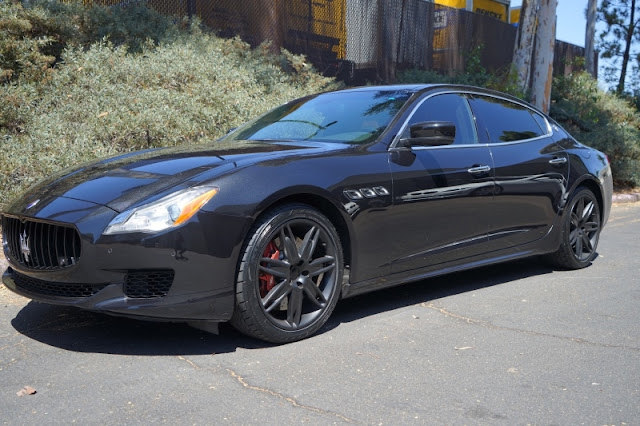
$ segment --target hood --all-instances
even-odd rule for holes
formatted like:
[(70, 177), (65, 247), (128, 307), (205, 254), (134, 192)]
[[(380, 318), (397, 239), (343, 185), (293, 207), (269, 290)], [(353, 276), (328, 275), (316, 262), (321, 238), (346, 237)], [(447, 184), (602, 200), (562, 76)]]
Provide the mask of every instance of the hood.
[(326, 144), (303, 144), (291, 142), (223, 141), (196, 147), (189, 147), (154, 149), (131, 153), (65, 170), (31, 188), (8, 209), (10, 213), (37, 216), (38, 211), (60, 197), (87, 202), (108, 207), (117, 212), (121, 212), (137, 202), (182, 184), (194, 185), (202, 181), (199, 175), (206, 174), (207, 179), (214, 178), (230, 170), (260, 161), (327, 150)]

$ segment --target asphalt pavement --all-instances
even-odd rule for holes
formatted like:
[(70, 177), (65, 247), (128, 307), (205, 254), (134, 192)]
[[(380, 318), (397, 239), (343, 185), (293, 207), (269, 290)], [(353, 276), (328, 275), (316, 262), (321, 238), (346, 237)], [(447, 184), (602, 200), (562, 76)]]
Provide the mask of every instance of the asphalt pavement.
[(365, 424), (640, 424), (640, 237), (640, 203), (616, 204), (600, 239), (599, 256), (590, 267), (577, 271), (555, 271), (534, 258), (436, 278), (342, 301), (321, 333), (304, 341), (280, 346), (267, 345), (245, 337), (225, 326), (218, 337), (180, 324), (149, 323), (35, 303), (15, 295), (0, 285), (0, 424), (98, 423), (103, 424), (137, 424), (141, 423), (206, 424), (360, 423)]

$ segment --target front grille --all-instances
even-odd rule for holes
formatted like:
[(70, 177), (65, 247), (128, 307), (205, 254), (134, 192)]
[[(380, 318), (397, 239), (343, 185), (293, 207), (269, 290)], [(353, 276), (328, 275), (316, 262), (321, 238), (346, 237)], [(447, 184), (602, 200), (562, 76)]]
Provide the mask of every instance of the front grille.
[(26, 276), (18, 273), (14, 271), (12, 278), (17, 287), (26, 291), (40, 295), (75, 298), (88, 297), (92, 296), (107, 286), (109, 284), (93, 284), (77, 283), (55, 282), (42, 280)]
[(124, 292), (128, 298), (153, 298), (166, 296), (173, 283), (174, 275), (174, 270), (137, 270), (128, 272), (125, 279)]
[(17, 218), (2, 216), (3, 239), (9, 255), (13, 261), (25, 267), (36, 270), (55, 270), (67, 268), (78, 263), (81, 253), (81, 242), (77, 231), (72, 227), (28, 220), (21, 220)]

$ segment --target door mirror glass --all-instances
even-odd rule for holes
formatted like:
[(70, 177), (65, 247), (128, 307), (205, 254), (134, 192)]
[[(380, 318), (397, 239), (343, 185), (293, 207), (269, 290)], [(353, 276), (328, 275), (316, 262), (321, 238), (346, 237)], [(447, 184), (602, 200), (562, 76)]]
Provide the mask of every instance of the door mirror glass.
[(454, 142), (456, 133), (456, 127), (453, 122), (441, 121), (428, 121), (426, 122), (420, 122), (410, 126), (410, 138), (405, 142), (412, 146), (434, 146), (449, 145)]

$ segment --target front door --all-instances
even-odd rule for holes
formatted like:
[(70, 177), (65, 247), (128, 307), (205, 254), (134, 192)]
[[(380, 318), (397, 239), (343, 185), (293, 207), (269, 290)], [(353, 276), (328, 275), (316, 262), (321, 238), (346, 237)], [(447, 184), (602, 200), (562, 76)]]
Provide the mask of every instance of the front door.
[(445, 263), (472, 257), (485, 251), (488, 240), (488, 226), (494, 189), (491, 155), (486, 144), (479, 144), (472, 115), (466, 98), (463, 94), (449, 93), (429, 97), (422, 101), (410, 117), (401, 137), (408, 137), (408, 129), (412, 124), (427, 121), (447, 121), (456, 124), (456, 136), (452, 145), (431, 147), (398, 148), (389, 153), (393, 184), (393, 225), (396, 229), (394, 242), (388, 249), (392, 272), (402, 272), (440, 266)]

